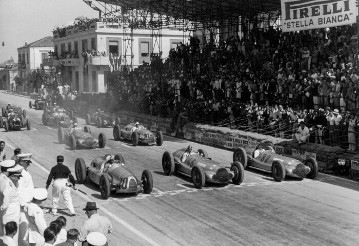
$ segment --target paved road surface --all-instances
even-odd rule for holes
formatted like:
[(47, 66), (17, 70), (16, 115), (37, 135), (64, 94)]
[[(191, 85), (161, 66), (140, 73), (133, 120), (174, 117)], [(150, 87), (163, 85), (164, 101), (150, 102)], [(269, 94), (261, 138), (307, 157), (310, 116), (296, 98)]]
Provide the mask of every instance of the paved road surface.
[[(20, 147), (25, 152), (31, 152), (36, 162), (30, 168), (36, 187), (44, 187), (49, 170), (55, 164), (56, 156), (60, 154), (65, 155), (65, 162), (74, 173), (74, 160), (80, 156), (87, 162), (100, 155), (121, 153), (138, 177), (145, 168), (151, 170), (154, 178), (154, 190), (152, 194), (132, 196), (114, 195), (107, 200), (101, 200), (99, 189), (92, 184), (78, 185), (87, 195), (77, 192), (73, 192), (74, 203), (78, 216), (68, 217), (68, 212), (64, 204), (60, 203), (60, 212), (68, 218), (68, 228), (80, 227), (86, 217), (83, 211), (86, 201), (95, 201), (100, 207), (99, 213), (110, 217), (115, 229), (109, 236), (110, 245), (261, 245), (359, 245), (359, 187), (358, 183), (322, 174), (315, 180), (288, 179), (280, 183), (274, 182), (270, 175), (262, 172), (251, 170), (246, 171), (244, 182), (239, 186), (232, 185), (222, 186), (208, 186), (201, 190), (194, 189), (189, 179), (179, 176), (168, 177), (163, 174), (161, 163), (162, 154), (166, 150), (172, 151), (187, 146), (190, 142), (166, 136), (163, 146), (141, 146), (133, 147), (130, 143), (113, 141), (112, 129), (90, 127), (96, 137), (101, 131), (107, 135), (107, 148), (90, 150), (85, 149), (72, 151), (66, 145), (57, 143), (57, 129), (42, 125), (41, 118), (42, 112), (28, 108), (29, 98), (0, 93), (0, 106), (4, 106), (9, 102), (21, 106), (27, 110), (27, 114), (31, 122), (32, 129), (13, 132), (4, 132), (4, 128), (0, 128), (0, 139), (5, 140), (10, 158), (14, 147)], [(232, 157), (232, 152), (195, 143), (191, 143), (195, 149), (204, 147), (213, 159), (230, 164)], [(48, 223), (56, 218), (49, 214), (45, 216)], [(50, 207), (51, 203), (49, 198), (43, 207)], [(85, 124), (84, 119), (79, 119), (79, 125)]]

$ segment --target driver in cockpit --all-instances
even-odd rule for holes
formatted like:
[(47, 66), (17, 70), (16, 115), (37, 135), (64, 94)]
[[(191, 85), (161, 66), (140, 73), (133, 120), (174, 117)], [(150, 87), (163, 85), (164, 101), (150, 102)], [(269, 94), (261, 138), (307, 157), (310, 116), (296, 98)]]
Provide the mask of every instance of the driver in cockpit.
[(105, 161), (106, 162), (102, 163), (100, 170), (100, 171), (102, 174), (105, 169), (107, 170), (110, 166), (111, 167), (114, 162), (114, 156), (110, 154), (106, 154), (105, 157)]
[(260, 154), (267, 150), (273, 153), (275, 153), (275, 152), (272, 146), (263, 144), (261, 144), (263, 143), (259, 144), (253, 153), (253, 158), (257, 158)]

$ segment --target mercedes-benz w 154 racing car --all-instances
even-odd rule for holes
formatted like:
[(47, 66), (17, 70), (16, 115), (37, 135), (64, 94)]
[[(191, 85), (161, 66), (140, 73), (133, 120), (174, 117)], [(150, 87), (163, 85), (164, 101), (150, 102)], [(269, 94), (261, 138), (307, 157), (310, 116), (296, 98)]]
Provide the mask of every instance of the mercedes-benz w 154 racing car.
[(59, 143), (64, 143), (66, 144), (73, 150), (77, 149), (77, 147), (92, 148), (97, 148), (95, 147), (104, 148), (106, 144), (106, 138), (105, 134), (101, 133), (99, 134), (98, 139), (95, 139), (91, 133), (91, 129), (87, 126), (83, 128), (79, 127), (65, 128), (62, 127), (58, 128), (58, 139)]
[(47, 126), (62, 127), (69, 127), (73, 125), (75, 123), (77, 123), (77, 117), (73, 117), (72, 111), (71, 113), (67, 111), (63, 108), (57, 106), (49, 109), (44, 110), (44, 112), (42, 116), (42, 120), (43, 124)]
[(155, 133), (147, 129), (142, 125), (137, 123), (130, 123), (123, 128), (122, 129), (120, 125), (116, 125), (113, 129), (113, 136), (115, 141), (117, 141), (123, 139), (131, 141), (134, 146), (136, 146), (141, 143), (142, 144), (156, 144), (160, 147), (163, 143), (163, 135), (161, 131), (158, 131)]
[(313, 179), (317, 177), (318, 173), (318, 164), (314, 158), (310, 157), (303, 162), (293, 158), (285, 156), (275, 153), (274, 148), (274, 144), (269, 141), (263, 141), (254, 149), (249, 149), (246, 153), (246, 150), (242, 148), (238, 148), (234, 150), (233, 157), (233, 161), (238, 161), (243, 164), (244, 168), (251, 167), (269, 172), (271, 172), (272, 176), (274, 180), (280, 182), (284, 180), (286, 176), (301, 178), (305, 178), (305, 177)]
[(30, 130), (30, 121), (26, 116), (26, 111), (25, 111), (20, 108), (14, 108), (16, 109), (10, 108), (5, 110), (5, 117), (1, 116), (0, 119), (0, 127), (4, 127), (4, 128), (6, 132), (12, 130), (21, 130), (21, 128), (27, 128), (27, 130)]
[(37, 110), (43, 110), (45, 108), (46, 104), (46, 100), (40, 96), (38, 96), (34, 101), (33, 103), (33, 101), (29, 101), (29, 107), (30, 109), (33, 108)]
[(116, 117), (115, 114), (108, 114), (101, 110), (97, 110), (95, 113), (86, 115), (86, 124), (89, 125), (92, 123), (96, 124), (96, 125), (98, 128), (103, 127), (112, 127), (118, 124), (120, 124), (120, 120), (119, 117)]
[(138, 179), (125, 163), (124, 159), (121, 154), (118, 154), (113, 157), (112, 155), (98, 156), (87, 166), (82, 158), (77, 158), (75, 164), (75, 173), (77, 181), (81, 184), (85, 183), (87, 178), (96, 184), (100, 186), (101, 195), (103, 199), (108, 199), (111, 192), (114, 192), (124, 194), (138, 193), (142, 192), (146, 194), (151, 194), (153, 187), (153, 180), (151, 172), (147, 169), (142, 172), (141, 180)]
[(226, 166), (219, 162), (215, 161), (210, 158), (205, 150), (200, 149), (196, 152), (187, 153), (188, 157), (183, 160), (183, 156), (188, 149), (184, 148), (171, 153), (167, 151), (163, 153), (162, 160), (162, 165), (165, 175), (171, 175), (176, 172), (183, 174), (187, 176), (191, 177), (193, 183), (196, 188), (200, 189), (204, 186), (206, 182), (210, 183), (223, 184), (228, 184), (231, 180), (234, 184), (238, 185), (242, 183), (244, 178), (244, 169), (241, 163), (237, 162), (232, 163), (230, 167)]

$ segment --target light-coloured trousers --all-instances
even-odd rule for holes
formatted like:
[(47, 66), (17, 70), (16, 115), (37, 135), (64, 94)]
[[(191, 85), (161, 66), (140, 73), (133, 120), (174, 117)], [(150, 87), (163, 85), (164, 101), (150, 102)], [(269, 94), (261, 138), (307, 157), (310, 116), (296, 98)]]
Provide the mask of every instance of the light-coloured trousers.
[(52, 193), (52, 212), (56, 213), (57, 212), (58, 204), (60, 198), (60, 194), (62, 194), (66, 206), (69, 210), (71, 214), (75, 212), (72, 201), (70, 187), (69, 187), (66, 185), (68, 181), (68, 180), (64, 178), (65, 179), (58, 179), (54, 180), (53, 184)]

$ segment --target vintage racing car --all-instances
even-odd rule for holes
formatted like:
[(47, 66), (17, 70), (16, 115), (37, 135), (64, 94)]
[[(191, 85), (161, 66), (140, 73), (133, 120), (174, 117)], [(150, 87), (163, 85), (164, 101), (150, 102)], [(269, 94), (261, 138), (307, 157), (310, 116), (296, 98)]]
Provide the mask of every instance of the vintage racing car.
[(69, 112), (65, 110), (65, 109), (58, 106), (48, 109), (44, 110), (44, 112), (42, 116), (42, 120), (43, 124), (47, 126), (62, 127), (69, 127), (73, 125), (73, 123), (77, 123), (77, 117), (73, 117), (73, 113), (71, 111)]
[(13, 106), (9, 103), (6, 107), (2, 107), (2, 115), (3, 117), (7, 117), (7, 113), (8, 115), (9, 111), (12, 111), (20, 116), (21, 115), (24, 117), (22, 118), (26, 118), (26, 110), (21, 108), (22, 107)]
[[(111, 164), (107, 163), (106, 156), (99, 156), (94, 159), (89, 166), (86, 166), (85, 161), (81, 158), (77, 158), (75, 162), (75, 173), (78, 183), (82, 184), (86, 182), (86, 178), (90, 179), (91, 181), (100, 186), (101, 195), (103, 199), (108, 199), (111, 192), (126, 194), (136, 193), (142, 192), (146, 194), (151, 194), (153, 187), (153, 180), (151, 172), (147, 169), (142, 172), (141, 180), (137, 179), (136, 177), (126, 164), (121, 154), (117, 154)], [(101, 172), (101, 165), (107, 165), (105, 166)]]
[(226, 166), (219, 162), (215, 161), (208, 157), (207, 151), (198, 148), (198, 152), (195, 152), (186, 158), (185, 162), (180, 161), (182, 156), (186, 150), (186, 148), (183, 148), (172, 153), (172, 154), (167, 151), (165, 151), (162, 157), (162, 166), (165, 174), (169, 176), (176, 172), (181, 173), (187, 176), (191, 177), (193, 183), (196, 188), (200, 189), (204, 186), (206, 182), (210, 183), (223, 184), (228, 184), (231, 180), (234, 184), (238, 185), (242, 183), (244, 178), (244, 169), (242, 165), (238, 162), (232, 163), (230, 167)]
[(274, 148), (274, 144), (270, 141), (264, 140), (257, 146), (255, 150), (251, 149), (246, 150), (243, 148), (238, 148), (234, 150), (233, 157), (233, 161), (238, 161), (243, 164), (244, 168), (252, 167), (266, 171), (271, 173), (274, 180), (280, 182), (284, 180), (286, 176), (301, 178), (307, 177), (313, 179), (317, 177), (318, 173), (318, 165), (315, 159), (311, 157), (307, 158), (303, 163), (296, 159), (275, 153)]
[(30, 130), (30, 121), (26, 116), (26, 111), (15, 107), (15, 111), (13, 108), (9, 108), (9, 110), (5, 109), (5, 117), (1, 116), (0, 119), (0, 127), (4, 127), (4, 128), (6, 132), (12, 130), (21, 130), (21, 128), (27, 128), (27, 130)]
[(46, 100), (43, 98), (39, 96), (35, 99), (35, 101), (34, 102), (30, 101), (29, 102), (29, 107), (30, 109), (33, 108), (37, 110), (43, 110), (45, 108), (46, 104)]
[(110, 114), (106, 113), (102, 110), (98, 109), (95, 113), (86, 115), (86, 124), (89, 125), (93, 123), (96, 124), (97, 127), (112, 127), (118, 124), (120, 124), (120, 120), (119, 117), (116, 117), (115, 114)]
[(94, 148), (98, 147), (100, 148), (104, 148), (106, 144), (106, 138), (105, 134), (101, 133), (99, 134), (98, 139), (95, 139), (91, 133), (91, 129), (87, 126), (86, 126), (82, 128), (80, 127), (64, 128), (62, 127), (58, 128), (58, 139), (59, 143), (64, 143), (68, 145), (71, 149), (71, 150), (75, 150), (77, 147)]
[(161, 131), (158, 131), (155, 133), (145, 128), (143, 125), (139, 124), (136, 130), (132, 131), (133, 128), (136, 123), (130, 123), (123, 128), (122, 129), (120, 125), (116, 125), (113, 129), (113, 136), (115, 141), (121, 140), (122, 138), (128, 140), (130, 140), (134, 146), (136, 146), (140, 143), (145, 144), (156, 144), (160, 147), (163, 143), (163, 135)]

